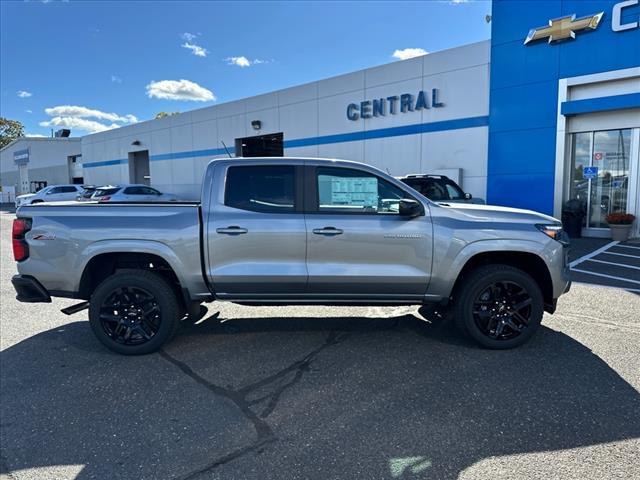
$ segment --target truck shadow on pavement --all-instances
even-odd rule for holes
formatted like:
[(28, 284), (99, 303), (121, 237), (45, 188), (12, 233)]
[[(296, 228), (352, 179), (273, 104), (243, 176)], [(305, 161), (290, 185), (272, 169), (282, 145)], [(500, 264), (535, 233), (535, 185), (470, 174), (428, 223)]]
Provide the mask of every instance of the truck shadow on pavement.
[(562, 333), (544, 327), (532, 341), (517, 350), (499, 352), (478, 349), (435, 316), (428, 323), (410, 314), (387, 318), (256, 318), (223, 321), (212, 316), (197, 324), (185, 326), (182, 333), (159, 354), (128, 358), (107, 352), (93, 337), (86, 322), (76, 322), (32, 337), (1, 352), (2, 378), (1, 398), (2, 470), (18, 475), (22, 469), (55, 468), (57, 478), (236, 478), (240, 479), (289, 478), (456, 478), (466, 468), (489, 457), (575, 448), (640, 437), (640, 394), (588, 348)]

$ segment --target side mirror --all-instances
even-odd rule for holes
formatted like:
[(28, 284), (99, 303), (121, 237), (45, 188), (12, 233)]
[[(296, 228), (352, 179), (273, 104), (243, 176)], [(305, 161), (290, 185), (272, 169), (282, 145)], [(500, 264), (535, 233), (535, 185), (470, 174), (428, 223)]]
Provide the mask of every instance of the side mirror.
[(402, 199), (399, 203), (399, 214), (406, 217), (413, 218), (418, 216), (423, 215), (424, 211), (422, 205), (418, 201), (411, 199)]
[(468, 193), (465, 193), (464, 198), (468, 200), (472, 199), (472, 194)]

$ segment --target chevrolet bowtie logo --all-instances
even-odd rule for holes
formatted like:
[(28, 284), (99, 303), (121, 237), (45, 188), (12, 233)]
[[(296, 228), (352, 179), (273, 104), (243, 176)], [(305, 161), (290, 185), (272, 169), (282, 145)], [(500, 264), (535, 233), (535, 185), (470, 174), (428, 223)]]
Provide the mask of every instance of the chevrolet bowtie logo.
[(583, 17), (576, 19), (575, 14), (557, 19), (550, 20), (548, 26), (540, 27), (530, 30), (524, 42), (525, 45), (530, 42), (547, 38), (549, 43), (571, 38), (575, 38), (575, 32), (583, 30), (595, 30), (598, 26), (604, 12)]

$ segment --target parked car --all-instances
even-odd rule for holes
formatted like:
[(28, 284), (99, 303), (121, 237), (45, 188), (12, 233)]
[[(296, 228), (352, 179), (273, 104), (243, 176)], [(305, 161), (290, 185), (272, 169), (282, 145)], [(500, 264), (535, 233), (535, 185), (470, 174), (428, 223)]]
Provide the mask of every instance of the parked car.
[(45, 202), (64, 201), (75, 200), (77, 195), (82, 192), (82, 185), (72, 185), (54, 185), (48, 186), (35, 193), (19, 195), (15, 199), (16, 208), (26, 205)]
[(178, 201), (178, 196), (167, 193), (163, 193), (156, 189), (142, 184), (130, 184), (128, 185), (120, 185), (114, 186), (110, 185), (97, 188), (91, 197), (92, 200), (96, 200), (100, 202), (155, 202)]
[(431, 200), (436, 202), (459, 203), (486, 204), (483, 198), (473, 198), (470, 193), (465, 193), (460, 186), (447, 176), (441, 175), (417, 174), (414, 174), (399, 178), (400, 180), (413, 188)]
[(554, 313), (557, 299), (570, 288), (566, 237), (558, 220), (532, 211), (480, 205), (434, 203), (400, 181), (371, 166), (349, 161), (289, 158), (238, 158), (214, 160), (208, 165), (203, 182), (201, 203), (119, 204), (76, 203), (32, 205), (19, 208), (13, 226), (13, 248), (19, 274), (12, 278), (19, 302), (50, 302), (52, 295), (86, 300), (62, 311), (69, 314), (88, 308), (91, 328), (103, 345), (122, 354), (142, 354), (156, 351), (176, 333), (181, 319), (200, 311), (200, 303), (218, 300), (246, 304), (359, 304), (363, 305), (434, 304), (451, 306), (458, 327), (485, 348), (513, 348), (526, 342), (539, 328), (544, 311)]
[(83, 185), (81, 193), (76, 196), (76, 200), (79, 201), (88, 201), (92, 198), (91, 197), (99, 187), (97, 187), (93, 185)]

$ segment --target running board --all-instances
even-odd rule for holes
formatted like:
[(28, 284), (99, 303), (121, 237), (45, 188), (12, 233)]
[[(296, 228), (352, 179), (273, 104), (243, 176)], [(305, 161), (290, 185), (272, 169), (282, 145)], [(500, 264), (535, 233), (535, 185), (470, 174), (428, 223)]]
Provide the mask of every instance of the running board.
[(89, 308), (89, 301), (86, 301), (61, 309), (61, 312), (67, 315), (71, 315), (77, 313), (81, 311)]

